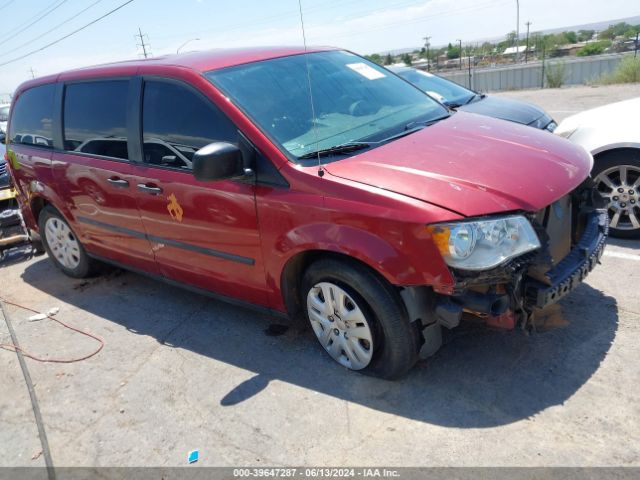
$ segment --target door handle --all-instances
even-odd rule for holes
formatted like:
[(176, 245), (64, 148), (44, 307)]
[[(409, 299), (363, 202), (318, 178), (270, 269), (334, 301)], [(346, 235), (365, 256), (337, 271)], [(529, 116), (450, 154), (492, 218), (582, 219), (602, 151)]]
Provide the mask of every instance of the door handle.
[(117, 177), (110, 177), (112, 178), (108, 178), (108, 182), (117, 188), (128, 188), (130, 183), (126, 180), (121, 179)]
[(145, 184), (138, 184), (137, 186), (139, 191), (153, 195), (157, 195), (163, 192), (162, 188), (153, 185)]

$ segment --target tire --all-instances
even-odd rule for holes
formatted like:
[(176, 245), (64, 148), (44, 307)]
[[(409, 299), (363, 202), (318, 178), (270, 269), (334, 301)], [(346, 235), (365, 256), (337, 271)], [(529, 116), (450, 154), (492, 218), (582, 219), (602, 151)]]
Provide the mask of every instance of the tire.
[(592, 176), (600, 193), (609, 201), (608, 206), (610, 221), (610, 235), (619, 238), (640, 238), (640, 178), (640, 150), (624, 149), (604, 153), (597, 156), (592, 172)]
[(38, 222), (41, 240), (45, 250), (55, 266), (68, 276), (75, 278), (84, 278), (89, 276), (94, 272), (95, 262), (87, 256), (86, 252), (76, 235), (63, 217), (52, 206), (45, 206), (39, 216)]
[[(308, 320), (318, 340), (332, 358), (347, 368), (376, 377), (391, 380), (404, 376), (417, 362), (420, 343), (419, 330), (408, 319), (404, 306), (398, 294), (388, 283), (366, 267), (359, 264), (329, 258), (316, 261), (305, 271), (302, 282), (301, 301)], [(327, 303), (325, 297), (333, 295), (333, 302)]]

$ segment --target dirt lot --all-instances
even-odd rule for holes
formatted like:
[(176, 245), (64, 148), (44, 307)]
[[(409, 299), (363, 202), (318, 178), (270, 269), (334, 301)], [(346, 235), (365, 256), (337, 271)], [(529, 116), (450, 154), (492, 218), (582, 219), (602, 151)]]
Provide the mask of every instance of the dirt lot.
[[(640, 242), (614, 241), (608, 248), (601, 266), (548, 317), (548, 328), (532, 336), (468, 326), (454, 330), (437, 356), (420, 364), (401, 382), (383, 382), (348, 372), (330, 361), (310, 332), (269, 330), (271, 319), (129, 273), (117, 272), (85, 282), (61, 275), (44, 256), (25, 260), (18, 256), (0, 268), (0, 297), (43, 311), (59, 306), (57, 318), (104, 338), (105, 348), (89, 360), (70, 364), (47, 364), (26, 360), (35, 388), (54, 462), (57, 466), (103, 465), (172, 466), (186, 465), (188, 451), (200, 449), (199, 465), (232, 465), (551, 466), (640, 465), (640, 392), (639, 388), (640, 318)], [(43, 466), (42, 449), (27, 390), (15, 353), (0, 349), (0, 466)], [(91, 353), (97, 343), (50, 321), (28, 321), (31, 314), (6, 305), (22, 347), (38, 355), (68, 358)], [(640, 94), (640, 86), (508, 93), (514, 97), (538, 101), (559, 119), (569, 112)], [(9, 342), (5, 321), (0, 318), (0, 343)]]

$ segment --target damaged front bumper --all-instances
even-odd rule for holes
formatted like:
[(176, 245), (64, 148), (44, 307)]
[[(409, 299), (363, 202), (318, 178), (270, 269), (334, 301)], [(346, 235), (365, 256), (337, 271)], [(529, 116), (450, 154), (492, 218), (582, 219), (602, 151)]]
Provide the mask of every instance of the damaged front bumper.
[(599, 262), (605, 248), (609, 222), (606, 210), (600, 209), (595, 209), (587, 216), (583, 235), (567, 256), (562, 259), (557, 265), (545, 274), (548, 279), (548, 283), (544, 283), (538, 280), (527, 278), (524, 282), (524, 306), (528, 309), (536, 308), (541, 309), (558, 301), (578, 286)]
[(450, 329), (458, 326), (464, 313), (483, 318), (488, 325), (508, 329), (518, 326), (524, 329), (533, 328), (535, 312), (557, 302), (573, 290), (581, 283), (602, 257), (608, 232), (608, 218), (604, 200), (594, 189), (592, 182), (588, 179), (577, 189), (548, 207), (534, 214), (527, 214), (540, 240), (541, 248), (518, 257), (497, 268), (485, 271), (469, 271), (453, 270), (455, 282), (452, 295), (436, 294), (428, 287), (412, 287), (401, 289), (401, 294), (411, 321), (418, 321), (421, 325), (424, 342), (419, 355), (424, 358), (433, 354), (442, 343), (441, 326)]
[[(487, 324), (511, 329), (519, 325), (523, 328), (530, 326), (534, 311), (555, 303), (576, 288), (599, 261), (604, 251), (608, 230), (608, 218), (603, 199), (594, 189), (591, 181), (587, 180), (573, 192), (537, 213), (527, 215), (541, 242), (541, 248), (518, 257), (500, 267), (485, 271), (453, 271), (455, 282), (453, 295), (432, 295), (426, 311), (413, 311), (410, 305), (425, 304), (424, 300), (429, 296), (426, 290), (419, 295), (409, 289), (402, 292), (412, 320), (419, 317), (423, 324), (429, 326), (434, 323), (449, 328), (456, 328), (465, 312), (484, 318)], [(424, 297), (420, 301), (415, 295)]]

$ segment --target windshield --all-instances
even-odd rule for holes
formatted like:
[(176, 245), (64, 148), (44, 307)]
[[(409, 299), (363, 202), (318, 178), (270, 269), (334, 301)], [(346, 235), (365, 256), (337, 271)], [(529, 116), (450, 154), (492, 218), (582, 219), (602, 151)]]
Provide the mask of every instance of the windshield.
[[(207, 77), (240, 108), (268, 135), (288, 152), (296, 157), (351, 142), (377, 142), (404, 130), (406, 125), (415, 121), (426, 121), (448, 115), (448, 111), (423, 93), (380, 67), (356, 55), (342, 51), (327, 51), (286, 57), (251, 63), (209, 72)], [(309, 76), (312, 89), (313, 111), (309, 93)]]
[(0, 122), (4, 122), (8, 121), (9, 110), (9, 106), (2, 106), (4, 107), (0, 107)]
[(424, 71), (414, 69), (400, 70), (396, 73), (425, 92), (434, 92), (443, 97), (446, 102), (453, 104), (457, 104), (461, 105), (467, 103), (471, 98), (475, 96), (475, 93), (453, 82)]

